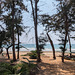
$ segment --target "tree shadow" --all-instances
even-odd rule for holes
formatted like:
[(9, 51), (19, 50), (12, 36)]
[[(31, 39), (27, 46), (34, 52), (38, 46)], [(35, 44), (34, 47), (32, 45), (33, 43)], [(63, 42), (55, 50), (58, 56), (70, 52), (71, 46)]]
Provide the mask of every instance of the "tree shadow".
[(62, 63), (58, 64), (54, 64), (44, 63), (42, 62), (38, 64), (38, 69), (36, 73), (38, 73), (35, 75), (67, 75), (65, 74), (70, 75), (75, 75), (75, 64), (71, 62)]
[(73, 73), (75, 75), (75, 62), (70, 62), (66, 61), (65, 63), (60, 63), (59, 65), (60, 67), (59, 68), (66, 71), (70, 73)]
[(4, 56), (0, 55), (0, 62), (9, 62), (10, 60)]

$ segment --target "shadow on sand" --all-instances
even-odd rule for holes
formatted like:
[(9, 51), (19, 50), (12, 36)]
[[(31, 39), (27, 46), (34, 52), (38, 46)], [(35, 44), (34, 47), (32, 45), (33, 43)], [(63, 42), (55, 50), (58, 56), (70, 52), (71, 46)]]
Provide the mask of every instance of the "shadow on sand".
[(75, 75), (75, 62), (71, 63), (73, 62), (68, 62), (62, 63), (62, 62), (58, 64), (53, 64), (43, 63), (39, 63), (38, 65), (38, 69), (36, 73), (38, 73), (35, 75)]

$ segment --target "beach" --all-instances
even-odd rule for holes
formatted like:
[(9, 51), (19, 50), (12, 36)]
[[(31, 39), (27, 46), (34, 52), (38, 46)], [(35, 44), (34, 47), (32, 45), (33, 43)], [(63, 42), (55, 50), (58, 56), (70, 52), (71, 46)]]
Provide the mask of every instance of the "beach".
[[(38, 70), (36, 75), (67, 75), (65, 74), (70, 75), (75, 75), (75, 61), (70, 60), (66, 60), (65, 58), (65, 63), (62, 63), (61, 58), (62, 57), (58, 57), (61, 55), (61, 52), (56, 52), (56, 60), (53, 59), (53, 55), (52, 51), (43, 51), (43, 54), (41, 54), (41, 59), (42, 59), (41, 63), (38, 64), (39, 70), (38, 68), (39, 72)], [(24, 55), (30, 52), (31, 51), (20, 51), (20, 58), (18, 62), (14, 62), (16, 63), (20, 63), (20, 61), (22, 61), (29, 62), (27, 60), (23, 59), (23, 57), (27, 58), (31, 61), (36, 61), (36, 59), (30, 59), (29, 56), (21, 56)], [(6, 55), (5, 56), (6, 52), (4, 52), (4, 57), (6, 59), (2, 61), (4, 62), (8, 62), (11, 60), (7, 60), (7, 56)], [(12, 60), (12, 53), (10, 50), (9, 54), (10, 52), (10, 57)], [(65, 55), (69, 55), (69, 53), (65, 53)], [(16, 51), (16, 55), (17, 57), (17, 53)], [(74, 53), (73, 55), (75, 55)], [(0, 56), (0, 58), (1, 58), (1, 57)], [(1, 60), (0, 59), (0, 61), (1, 61)], [(36, 64), (36, 63), (35, 62), (35, 64)]]
[[(53, 59), (53, 52), (52, 51), (43, 51), (43, 53), (41, 55), (42, 62), (45, 62), (44, 57), (47, 57), (48, 58), (48, 60), (50, 59)], [(27, 57), (29, 59), (29, 56), (23, 56), (24, 55), (31, 52), (30, 51), (20, 51), (20, 54), (19, 55), (20, 55), (20, 59), (19, 60), (23, 60), (23, 57)], [(57, 51), (55, 52), (56, 58), (56, 60), (61, 62), (61, 57), (60, 56), (62, 55), (62, 52), (61, 51), (59, 52), (59, 51)], [(11, 61), (14, 58), (12, 57), (13, 55), (12, 55), (12, 51), (9, 51), (9, 56), (10, 56)], [(3, 52), (4, 57), (7, 58), (6, 51)], [(65, 52), (65, 55), (71, 55), (68, 52)], [(17, 51), (15, 52), (16, 53), (16, 58), (17, 58)], [(72, 55), (75, 55), (75, 53), (72, 53)], [(51, 62), (51, 61), (48, 61), (48, 62)], [(58, 59), (58, 58), (60, 58)], [(30, 60), (31, 60), (31, 59)], [(47, 61), (47, 60), (46, 60)]]

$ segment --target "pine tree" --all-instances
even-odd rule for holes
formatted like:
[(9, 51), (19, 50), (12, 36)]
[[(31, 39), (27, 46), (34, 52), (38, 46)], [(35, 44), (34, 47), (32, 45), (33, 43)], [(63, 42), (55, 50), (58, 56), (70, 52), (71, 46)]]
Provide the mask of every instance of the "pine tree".
[(64, 54), (66, 50), (66, 45), (68, 41), (67, 37), (68, 39), (68, 34), (69, 36), (71, 32), (74, 31), (74, 24), (73, 26), (74, 22), (74, 15), (73, 17), (74, 12), (72, 11), (71, 11), (73, 6), (72, 6), (70, 1), (66, 1), (64, 0), (60, 1), (60, 5), (59, 3), (57, 10), (58, 10), (58, 12), (55, 17), (55, 20), (54, 21), (56, 22), (57, 28), (61, 34), (60, 38), (62, 39), (58, 41), (61, 41), (60, 45), (62, 46), (60, 47), (62, 51), (62, 62), (64, 62)]
[(45, 31), (51, 45), (53, 52), (53, 59), (56, 59), (55, 52), (55, 50), (53, 42), (49, 34), (49, 32), (54, 31), (52, 32), (56, 31), (56, 28), (54, 24), (53, 23), (53, 18), (52, 20), (53, 16), (51, 16), (43, 14), (44, 15), (40, 15), (41, 17), (40, 21), (42, 24), (44, 28), (45, 26)]
[(40, 62), (41, 61), (40, 57), (40, 53), (38, 40), (38, 34), (37, 29), (38, 21), (37, 23), (38, 15), (37, 17), (38, 12), (37, 14), (38, 8), (37, 9), (38, 0), (35, 0), (34, 2), (35, 4), (35, 8), (33, 5), (33, 1), (31, 0), (30, 0), (31, 4), (32, 12), (34, 24), (35, 30), (35, 35), (36, 47), (38, 57), (37, 58), (37, 62)]
[[(3, 10), (7, 13), (3, 15), (4, 21), (5, 25), (6, 23), (6, 28), (10, 33), (12, 41), (13, 49), (13, 60), (15, 61), (16, 60), (15, 51), (15, 37), (14, 36), (15, 32), (16, 24), (19, 25), (20, 25), (20, 24), (22, 20), (22, 16), (18, 17), (18, 14), (20, 14), (21, 16), (22, 12), (21, 14), (22, 10), (28, 11), (27, 10), (27, 9), (23, 3), (23, 0), (11, 0), (7, 1), (9, 0), (4, 0), (4, 9)], [(16, 23), (16, 19), (17, 17), (17, 21)]]

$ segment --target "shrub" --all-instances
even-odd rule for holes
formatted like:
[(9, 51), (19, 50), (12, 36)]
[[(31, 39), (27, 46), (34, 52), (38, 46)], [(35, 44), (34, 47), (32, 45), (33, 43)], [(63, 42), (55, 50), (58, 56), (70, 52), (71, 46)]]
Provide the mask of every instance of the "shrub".
[(17, 75), (30, 75), (30, 71), (35, 67), (37, 66), (34, 64), (30, 64), (30, 65), (26, 63), (22, 63), (15, 65), (14, 66), (9, 63), (0, 63), (0, 75), (14, 75), (12, 74)]
[(24, 62), (24, 63), (19, 66), (21, 67), (17, 72), (17, 74), (24, 75), (31, 75), (30, 72), (35, 66), (36, 68), (36, 65), (34, 64), (30, 64), (29, 66), (29, 64)]
[(30, 59), (37, 59), (37, 55), (35, 54), (31, 54), (30, 57)]
[[(33, 51), (32, 50), (30, 54), (29, 52), (30, 59), (37, 59), (37, 50)], [(40, 55), (42, 52), (43, 51), (40, 51)]]
[(14, 70), (15, 71), (12, 66), (8, 63), (0, 63), (0, 75), (3, 75), (14, 74)]
[(30, 55), (29, 53), (30, 59), (37, 59), (37, 54), (36, 49), (35, 51), (31, 51)]
[(11, 60), (9, 61), (12, 63), (15, 61)]

